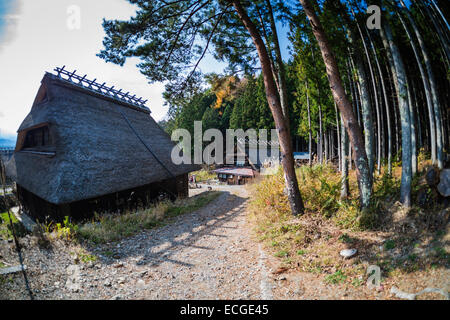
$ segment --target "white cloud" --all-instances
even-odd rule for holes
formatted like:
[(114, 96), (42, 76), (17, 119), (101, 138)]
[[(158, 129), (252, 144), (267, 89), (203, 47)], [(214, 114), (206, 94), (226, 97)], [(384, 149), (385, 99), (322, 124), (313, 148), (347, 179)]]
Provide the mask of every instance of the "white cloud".
[[(123, 67), (105, 62), (96, 56), (103, 47), (102, 43), (104, 32), (101, 24), (103, 18), (110, 19), (127, 19), (135, 13), (135, 8), (128, 1), (122, 0), (38, 0), (20, 0), (19, 9), (9, 15), (10, 21), (14, 21), (14, 28), (8, 30), (7, 43), (3, 42), (0, 52), (0, 111), (5, 116), (0, 119), (0, 128), (5, 132), (14, 133), (29, 111), (45, 71), (52, 71), (57, 66), (66, 65), (66, 69), (71, 70), (77, 69), (77, 74), (87, 74), (90, 79), (96, 78), (100, 81), (148, 99), (147, 106), (151, 109), (153, 118), (158, 121), (166, 115), (167, 107), (163, 106), (162, 93), (165, 87), (160, 83), (149, 85), (147, 79), (138, 70), (136, 66), (138, 59), (130, 59)], [(79, 6), (81, 20), (80, 29), (70, 30), (67, 25), (68, 14), (67, 9), (73, 5)], [(201, 66), (203, 71), (211, 71), (215, 69), (220, 69), (221, 64), (211, 63), (211, 59), (207, 59)]]
[[(125, 19), (134, 14), (135, 10), (133, 6), (124, 0), (57, 0), (20, 0), (20, 11), (9, 16), (15, 23), (15, 31), (8, 30), (7, 41), (0, 52), (0, 68), (2, 75), (0, 79), (0, 112), (5, 116), (0, 119), (0, 127), (3, 132), (15, 132), (30, 109), (45, 71), (52, 71), (57, 66), (66, 65), (66, 69), (77, 69), (79, 73), (86, 74), (90, 77), (128, 91), (149, 100), (147, 104), (152, 110), (152, 114), (157, 120), (163, 117), (166, 111), (162, 104), (162, 96), (163, 86), (159, 84), (150, 85), (143, 75), (139, 73), (135, 65), (137, 61), (128, 61), (124, 67), (106, 63), (95, 55), (101, 50), (104, 33), (101, 24), (103, 18), (112, 18)], [(67, 26), (68, 13), (66, 8), (75, 4), (81, 8), (81, 28), (77, 30), (70, 30)]]

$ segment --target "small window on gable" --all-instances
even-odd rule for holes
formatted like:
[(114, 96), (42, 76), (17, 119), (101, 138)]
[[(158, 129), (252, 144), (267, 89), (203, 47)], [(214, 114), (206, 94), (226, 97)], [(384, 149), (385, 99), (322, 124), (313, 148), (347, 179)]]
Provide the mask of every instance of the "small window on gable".
[(39, 128), (33, 129), (27, 132), (26, 135), (24, 144), (23, 148), (34, 148), (44, 146), (46, 146), (50, 144), (50, 137), (49, 130), (48, 126), (44, 126)]

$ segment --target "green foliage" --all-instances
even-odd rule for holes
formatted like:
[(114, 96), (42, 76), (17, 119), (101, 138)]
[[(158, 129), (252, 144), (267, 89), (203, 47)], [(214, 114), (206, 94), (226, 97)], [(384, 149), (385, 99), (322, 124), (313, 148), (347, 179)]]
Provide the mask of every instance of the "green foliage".
[(433, 249), (436, 256), (437, 257), (440, 259), (444, 259), (450, 262), (450, 255), (444, 248), (440, 247), (434, 247)]
[(334, 273), (325, 277), (325, 282), (331, 284), (338, 284), (345, 281), (347, 278), (347, 276), (341, 271), (343, 270), (339, 270)]
[(299, 170), (299, 179), (301, 185), (300, 189), (305, 203), (307, 203), (308, 209), (312, 212), (319, 213), (328, 218), (335, 214), (341, 206), (340, 193), (341, 179), (330, 165), (323, 165), (317, 164), (311, 167), (307, 166), (302, 166)]
[(279, 251), (274, 255), (277, 257), (287, 257), (289, 253), (285, 250), (281, 250)]
[(215, 179), (217, 176), (217, 174), (211, 171), (210, 171), (206, 168), (196, 171), (190, 173), (190, 175), (195, 175), (196, 181), (197, 182), (204, 182), (208, 180)]
[(390, 250), (395, 248), (396, 244), (395, 240), (391, 239), (386, 241), (385, 240), (384, 247), (386, 250)]
[(400, 190), (400, 181), (392, 176), (388, 174), (387, 170), (385, 170), (380, 178), (375, 177), (375, 189), (373, 194), (375, 199), (381, 199), (390, 198), (394, 197), (398, 195)]
[[(357, 203), (352, 201), (344, 201), (340, 200), (340, 176), (336, 173), (331, 165), (326, 165), (316, 164), (311, 167), (307, 166), (303, 166), (297, 170), (297, 175), (299, 183), (299, 187), (304, 201), (306, 211), (315, 214), (320, 214), (326, 218), (330, 218), (336, 215), (336, 214), (353, 210), (357, 215)], [(284, 193), (284, 179), (282, 170), (278, 170), (277, 174), (266, 177), (253, 186), (254, 190), (253, 196), (251, 202), (252, 206), (262, 212), (267, 211), (271, 213), (271, 219), (277, 219), (290, 216), (290, 211), (286, 195)]]
[[(274, 126), (271, 112), (268, 106), (265, 94), (265, 89), (262, 75), (256, 76), (249, 75), (241, 79), (233, 76), (233, 89), (222, 89), (223, 81), (231, 77), (221, 77), (215, 75), (211, 77), (208, 89), (200, 91), (187, 100), (181, 105), (176, 107), (176, 111), (169, 113), (170, 119), (160, 123), (170, 135), (174, 129), (181, 128), (188, 130), (192, 137), (194, 136), (194, 121), (201, 121), (203, 131), (212, 128), (218, 129), (225, 135), (227, 129), (242, 129), (246, 130), (250, 128), (261, 129), (272, 129)], [(193, 149), (193, 138), (190, 145)]]
[(347, 233), (343, 233), (345, 234), (342, 234), (339, 238), (340, 241), (344, 243), (352, 243), (353, 241), (353, 240)]
[[(11, 218), (11, 221), (10, 223), (9, 215), (6, 211), (5, 213), (0, 213), (0, 238), (3, 239), (13, 239), (13, 229), (17, 237), (21, 237), (28, 233), (27, 232), (27, 231), (20, 221), (19, 222), (13, 213), (10, 214)], [(11, 227), (11, 223), (12, 221), (12, 229)]]
[(98, 259), (98, 257), (92, 254), (90, 254), (82, 251), (78, 253), (78, 258), (79, 258), (81, 262), (85, 263), (96, 262)]
[(65, 216), (62, 223), (56, 222), (51, 221), (42, 223), (38, 223), (36, 231), (35, 229), (35, 234), (40, 240), (40, 244), (45, 247), (49, 244), (46, 243), (52, 239), (73, 240), (76, 239), (79, 227), (79, 226), (71, 222), (70, 217)]

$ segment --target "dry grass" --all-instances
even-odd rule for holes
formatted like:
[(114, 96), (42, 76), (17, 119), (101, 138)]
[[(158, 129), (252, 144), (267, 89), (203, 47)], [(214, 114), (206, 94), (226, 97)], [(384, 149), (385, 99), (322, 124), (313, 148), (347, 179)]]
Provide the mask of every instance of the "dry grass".
[[(358, 192), (354, 170), (350, 172), (349, 179), (351, 195), (347, 200), (340, 200), (340, 176), (331, 165), (316, 165), (311, 168), (305, 166), (297, 170), (299, 186), (305, 205), (305, 214), (298, 217), (291, 216), (287, 196), (283, 193), (284, 181), (281, 168), (276, 175), (262, 177), (249, 187), (252, 196), (249, 208), (251, 219), (258, 237), (279, 260), (283, 267), (320, 274), (325, 282), (329, 284), (343, 283), (354, 286), (360, 286), (367, 277), (365, 273), (370, 264), (380, 265), (384, 276), (396, 278), (420, 271), (422, 275), (433, 270), (444, 270), (450, 266), (449, 243), (449, 228), (436, 218), (442, 213), (442, 208), (436, 207), (426, 211), (416, 206), (409, 210), (404, 209), (398, 202), (401, 168), (396, 164), (393, 169), (392, 176), (388, 176), (384, 169), (374, 182), (373, 206), (363, 215), (358, 208)], [(423, 184), (423, 177), (429, 161), (420, 160), (419, 173), (414, 180), (413, 191)], [(356, 257), (348, 260), (341, 258), (338, 252), (347, 248), (355, 248), (359, 251)]]
[(39, 246), (43, 247), (47, 247), (51, 246), (52, 241), (58, 240), (71, 241), (86, 241), (96, 243), (105, 243), (117, 241), (135, 234), (143, 230), (161, 226), (169, 222), (171, 218), (175, 217), (179, 215), (192, 212), (204, 206), (214, 200), (221, 192), (206, 192), (193, 197), (184, 199), (178, 199), (173, 202), (168, 201), (160, 202), (149, 208), (122, 214), (108, 214), (96, 215), (92, 221), (78, 224), (74, 224), (66, 217), (63, 223), (53, 223), (39, 224), (33, 232)]
[(106, 215), (98, 216), (92, 222), (83, 224), (78, 226), (77, 231), (77, 237), (97, 243), (105, 243), (119, 240), (133, 235), (144, 229), (149, 229), (163, 225), (169, 221), (168, 219), (183, 214), (195, 211), (212, 201), (221, 193), (218, 192), (206, 192), (191, 198), (183, 199), (179, 199), (174, 202), (161, 202), (148, 209), (117, 215)]

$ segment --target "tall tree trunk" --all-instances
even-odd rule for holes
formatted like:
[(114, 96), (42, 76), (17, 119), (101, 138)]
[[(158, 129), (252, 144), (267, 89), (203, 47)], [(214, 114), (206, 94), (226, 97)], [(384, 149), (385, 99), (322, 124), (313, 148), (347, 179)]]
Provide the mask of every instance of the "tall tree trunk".
[[(378, 89), (376, 85), (375, 75), (374, 74), (371, 60), (364, 36), (358, 22), (357, 21), (352, 9), (352, 12), (355, 17), (355, 22), (363, 45), (364, 51), (367, 61), (369, 67), (369, 71), (374, 95), (373, 96), (373, 100), (375, 104), (375, 108), (377, 119), (377, 137), (378, 141), (377, 150), (377, 158), (378, 174), (381, 166), (381, 144), (379, 140), (381, 135), (380, 117), (380, 113), (379, 102), (377, 96)], [(371, 169), (373, 174), (374, 167), (373, 163)], [(373, 141), (373, 132), (370, 132), (372, 139)], [(369, 160), (369, 167), (371, 160), (368, 154)], [(372, 116), (371, 111), (370, 113), (370, 119)], [(373, 145), (375, 143), (372, 141)], [(370, 151), (373, 152), (373, 150)]]
[[(319, 119), (319, 135), (320, 139), (318, 141), (317, 151), (318, 155), (318, 161), (321, 165), (323, 162), (324, 147), (323, 140), (323, 132), (322, 117), (321, 96), (321, 90), (320, 81), (317, 86), (318, 90), (318, 99)], [(313, 62), (315, 58), (313, 47), (311, 47)]]
[(386, 116), (387, 132), (388, 157), (388, 174), (390, 175), (392, 171), (392, 140), (391, 127), (391, 123), (388, 98), (382, 71), (380, 66), (375, 47), (369, 32), (366, 27), (365, 31), (366, 30), (375, 60), (380, 81), (382, 89), (383, 98), (384, 98)]
[(271, 2), (270, 0), (266, 0), (266, 7), (267, 5), (272, 35), (275, 52), (276, 72), (278, 78), (279, 88), (279, 92), (281, 103), (282, 110), (284, 115), (287, 120), (289, 128), (289, 121), (288, 100), (287, 96), (286, 75), (283, 61), (282, 60), (281, 52), (279, 44), (278, 35), (272, 8)]
[(328, 131), (329, 149), (329, 158), (331, 163), (333, 162), (334, 156), (334, 138), (333, 140), (334, 135), (332, 133), (332, 128), (329, 128)]
[[(443, 145), (441, 118), (440, 111), (440, 107), (438, 99), (438, 95), (436, 87), (436, 83), (434, 73), (432, 70), (430, 58), (421, 34), (418, 29), (417, 25), (409, 12), (403, 0), (399, 0), (404, 8), (404, 11), (411, 25), (418, 40), (419, 45), (421, 50), (428, 77), (427, 79), (424, 79), (429, 81), (429, 87), (431, 91), (431, 95), (432, 99), (434, 115), (436, 126), (436, 148), (437, 164), (440, 169), (444, 168), (443, 167)], [(403, 20), (402, 23), (410, 38), (411, 45), (415, 45), (407, 29), (407, 27)], [(421, 64), (420, 59), (419, 59), (417, 64)], [(399, 16), (402, 20), (400, 13)]]
[[(356, 84), (353, 80), (353, 76), (351, 64), (350, 51), (349, 52), (349, 57), (347, 63), (347, 72), (348, 74), (351, 91), (351, 96), (353, 101), (352, 106), (352, 110), (356, 117), (358, 122), (359, 127), (360, 126), (359, 113), (359, 98), (357, 94), (357, 91)], [(352, 148), (350, 143), (348, 143), (348, 154), (347, 152), (348, 158), (349, 170), (351, 171), (353, 168), (353, 161), (354, 161), (353, 157)], [(341, 118), (342, 120), (342, 116), (341, 114)], [(348, 135), (347, 133), (347, 137), (348, 139)]]
[(338, 151), (338, 170), (341, 171), (342, 171), (342, 167), (341, 154), (342, 154), (341, 149), (340, 126), (339, 119), (339, 114), (338, 112), (336, 103), (334, 102), (335, 111), (336, 119), (336, 129), (337, 133)]
[(407, 88), (405, 68), (399, 51), (395, 43), (394, 44), (392, 33), (388, 22), (386, 21), (382, 25), (381, 32), (387, 40), (393, 59), (397, 77), (397, 81), (399, 92), (399, 106), (401, 118), (402, 140), (402, 173), (400, 193), (400, 202), (406, 207), (411, 207), (411, 182), (412, 178), (411, 165), (411, 129), (410, 112), (407, 97)]
[(319, 144), (320, 139), (319, 132), (316, 132), (316, 137), (317, 141), (316, 146), (316, 163), (320, 163), (319, 158), (320, 146), (320, 142)]
[(414, 119), (413, 104), (411, 90), (411, 85), (407, 78), (407, 84), (408, 100), (410, 116), (411, 128), (410, 127), (411, 133), (411, 154), (412, 176), (416, 175), (417, 169), (417, 163), (416, 142), (416, 133)]
[(450, 30), (450, 28), (449, 24), (446, 19), (442, 12), (435, 1), (436, 0), (431, 0), (432, 3), (434, 8), (439, 14), (442, 20), (445, 24), (447, 28), (447, 30)]
[(353, 59), (350, 52), (349, 53), (349, 58), (351, 67), (350, 70), (352, 76), (351, 78), (353, 81), (353, 85), (355, 94), (356, 110), (353, 111), (356, 112), (356, 116), (358, 121), (358, 124), (362, 127), (363, 127), (361, 118), (361, 111), (360, 113), (361, 107), (361, 91), (359, 81), (358, 82), (354, 75), (352, 70), (356, 70), (356, 67)]
[(429, 9), (427, 5), (420, 2), (418, 2), (419, 6), (425, 10), (426, 15), (427, 15), (429, 20), (431, 20), (438, 35), (439, 40), (445, 55), (445, 60), (447, 64), (447, 66), (449, 65), (450, 57), (450, 51), (449, 44), (450, 40), (449, 38), (444, 36), (443, 31), (440, 25), (439, 25), (431, 11)]
[(272, 42), (269, 38), (266, 29), (265, 21), (264, 20), (259, 6), (257, 4), (256, 8), (258, 13), (258, 15), (262, 29), (262, 34), (267, 45), (267, 49), (270, 60), (272, 71), (273, 77), (277, 88), (280, 93), (280, 86), (278, 76), (276, 72), (276, 68), (273, 56), (271, 44)]
[(319, 103), (318, 107), (319, 109), (319, 134), (320, 138), (319, 143), (319, 161), (322, 165), (323, 161), (324, 146), (323, 135), (322, 118), (322, 114), (320, 102)]
[(416, 152), (418, 152), (422, 147), (423, 146), (422, 137), (421, 119), (420, 114), (418, 107), (418, 98), (416, 92), (416, 86), (414, 85), (414, 81), (412, 81), (412, 89), (414, 104), (414, 115), (416, 122), (418, 131), (417, 135), (418, 139), (418, 141), (416, 140), (417, 145)]
[[(389, 82), (390, 84), (394, 103), (393, 116), (394, 120), (395, 136), (395, 153), (397, 156), (399, 149), (399, 136), (398, 132), (399, 124), (398, 117), (395, 106), (395, 101), (399, 102), (398, 101), (399, 97), (399, 93), (398, 84), (395, 79), (397, 78), (396, 71), (394, 63), (387, 39), (385, 37), (383, 32), (380, 32), (381, 37), (388, 61), (388, 68), (391, 72), (388, 71), (388, 76), (391, 81)], [(392, 85), (394, 86), (395, 90), (393, 90)]]
[[(394, 151), (394, 147), (392, 151), (395, 156), (398, 152), (399, 148), (398, 141), (399, 143), (398, 130), (398, 118), (397, 114), (398, 106), (398, 97), (397, 90), (395, 89), (397, 86), (393, 77), (395, 76), (395, 67), (392, 74), (389, 71), (389, 66), (387, 72), (387, 73), (389, 81), (387, 82), (389, 83), (392, 100), (393, 108), (391, 109), (391, 113), (394, 121), (393, 122), (393, 127), (390, 129), (394, 129), (395, 135), (392, 136), (392, 139), (394, 139), (395, 145), (395, 154)], [(388, 47), (384, 49), (388, 52), (390, 57), (390, 52)], [(391, 174), (392, 169), (391, 167), (391, 171), (388, 173)], [(393, 66), (393, 62), (392, 60), (392, 64)], [(385, 43), (388, 45), (387, 42)]]
[(431, 94), (430, 85), (428, 80), (425, 74), (418, 52), (408, 28), (400, 14), (396, 15), (399, 17), (402, 24), (407, 34), (415, 56), (418, 65), (422, 80), (425, 92), (427, 104), (429, 115), (430, 128), (431, 146), (431, 153), (432, 163), (436, 165), (437, 159), (437, 154), (436, 131), (439, 130), (436, 126), (436, 123), (434, 113), (434, 109)]
[(348, 30), (349, 42), (353, 44), (354, 50), (354, 61), (358, 77), (357, 81), (359, 85), (361, 92), (361, 102), (362, 120), (364, 128), (365, 146), (369, 167), (370, 174), (373, 175), (374, 167), (374, 135), (371, 103), (370, 99), (370, 95), (368, 79), (363, 62), (362, 57), (357, 47), (356, 37), (353, 33), (349, 27)]
[(306, 88), (307, 107), (308, 117), (308, 127), (309, 133), (308, 142), (309, 160), (309, 165), (311, 168), (312, 164), (312, 137), (311, 122), (310, 105), (308, 87), (308, 81), (305, 82)]
[(345, 129), (345, 127), (343, 123), (342, 115), (340, 116), (341, 120), (341, 124), (340, 128), (341, 132), (341, 162), (342, 160), (341, 167), (341, 190), (340, 199), (344, 199), (348, 197), (349, 188), (348, 177), (348, 155), (347, 150), (349, 146), (348, 135)]
[(295, 171), (293, 154), (292, 149), (292, 142), (286, 119), (283, 114), (279, 97), (275, 82), (273, 77), (270, 59), (263, 41), (256, 27), (247, 14), (245, 10), (242, 6), (239, 0), (233, 0), (231, 2), (244, 26), (248, 31), (256, 48), (260, 60), (265, 87), (267, 101), (273, 116), (278, 133), (280, 145), (282, 162), (287, 194), (289, 201), (292, 214), (296, 215), (304, 213), (304, 207), (302, 198), (299, 189)]
[(319, 45), (326, 68), (330, 86), (334, 99), (342, 115), (344, 124), (347, 130), (353, 149), (355, 156), (357, 178), (359, 185), (359, 189), (361, 208), (369, 208), (372, 191), (372, 181), (367, 158), (364, 148), (364, 142), (362, 134), (356, 118), (352, 110), (352, 106), (349, 101), (345, 93), (337, 63), (333, 54), (326, 35), (318, 18), (309, 0), (299, 0), (304, 10), (310, 21), (314, 35)]

